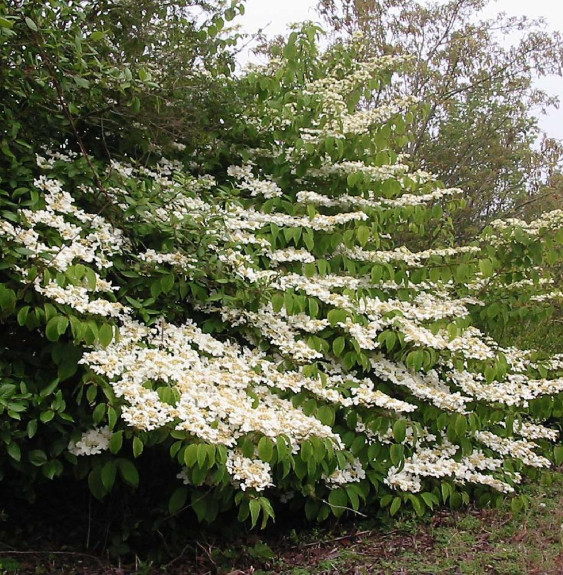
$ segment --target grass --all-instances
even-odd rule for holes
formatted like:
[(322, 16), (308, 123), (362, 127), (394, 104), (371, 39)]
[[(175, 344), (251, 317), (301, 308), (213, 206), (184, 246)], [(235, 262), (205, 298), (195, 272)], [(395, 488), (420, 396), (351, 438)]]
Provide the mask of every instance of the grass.
[(319, 539), (316, 545), (286, 553), (277, 564), (272, 564), (269, 570), (258, 571), (254, 573), (276, 573), (288, 575), (332, 575), (395, 574), (399, 575), (446, 574), (480, 575), (487, 574), (510, 575), (563, 575), (563, 472), (549, 474), (543, 485), (529, 487), (530, 504), (527, 509), (515, 515), (511, 513), (507, 503), (505, 508), (494, 510), (472, 509), (462, 512), (439, 512), (427, 522), (406, 519), (398, 520), (390, 530), (372, 529), (358, 536), (351, 532), (348, 539)]
[(509, 500), (502, 509), (470, 509), (463, 511), (438, 510), (432, 517), (420, 521), (407, 516), (378, 526), (373, 522), (335, 524), (330, 527), (315, 527), (299, 530), (281, 527), (261, 538), (254, 535), (236, 545), (201, 540), (165, 566), (145, 565), (138, 561), (134, 564), (115, 566), (101, 558), (72, 552), (44, 553), (30, 551), (20, 554), (0, 549), (0, 575), (127, 575), (134, 572), (143, 575), (181, 574), (200, 575), (226, 574), (235, 575), (377, 575), (438, 575), (563, 575), (563, 471), (545, 474), (542, 484), (525, 487), (530, 503), (526, 509), (515, 515), (510, 511)]

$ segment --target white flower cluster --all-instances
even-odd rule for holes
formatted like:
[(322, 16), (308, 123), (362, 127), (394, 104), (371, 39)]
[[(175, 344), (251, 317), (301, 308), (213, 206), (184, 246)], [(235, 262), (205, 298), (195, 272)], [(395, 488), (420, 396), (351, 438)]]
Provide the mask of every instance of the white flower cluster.
[(353, 196), (346, 194), (340, 194), (334, 197), (331, 197), (310, 191), (302, 191), (297, 193), (297, 201), (304, 204), (309, 204), (327, 207), (344, 207), (353, 206), (359, 208), (370, 209), (375, 209), (399, 207), (423, 205), (450, 197), (462, 194), (462, 190), (458, 188), (439, 188), (429, 193), (420, 195), (410, 194), (404, 194), (396, 199), (376, 198), (374, 192), (368, 192), (367, 197), (359, 196)]
[[(112, 227), (103, 217), (87, 213), (76, 207), (71, 196), (63, 190), (61, 182), (42, 176), (33, 183), (39, 189), (43, 191), (46, 205), (46, 209), (33, 211), (25, 209), (19, 212), (27, 227), (14, 225), (4, 219), (0, 224), (0, 233), (23, 245), (29, 252), (28, 257), (44, 259), (57, 270), (64, 271), (77, 260), (94, 264), (101, 268), (111, 267), (111, 257), (122, 251), (125, 242), (121, 231)], [(50, 246), (40, 240), (40, 234), (33, 228), (39, 224), (57, 230), (63, 243), (59, 246)], [(78, 220), (79, 225), (70, 223), (64, 214), (72, 214), (74, 220)]]
[(258, 459), (250, 459), (246, 457), (239, 451), (230, 451), (226, 464), (227, 470), (233, 479), (243, 491), (250, 488), (261, 491), (272, 485), (271, 468), (269, 464)]
[(227, 171), (228, 175), (237, 179), (239, 188), (249, 191), (251, 196), (262, 196), (267, 199), (281, 196), (283, 193), (280, 187), (269, 178), (260, 179), (253, 176), (251, 165), (247, 164), (241, 167), (235, 166), (230, 166)]
[(82, 314), (86, 314), (99, 315), (103, 317), (120, 317), (124, 312), (124, 306), (118, 302), (112, 302), (102, 299), (90, 299), (89, 294), (94, 290), (90, 290), (86, 287), (69, 285), (64, 288), (59, 286), (56, 282), (51, 281), (45, 286), (41, 286), (41, 282), (36, 279), (35, 284), (36, 291), (57, 302), (64, 305), (68, 305)]
[(180, 269), (187, 271), (194, 268), (194, 264), (198, 263), (195, 258), (187, 256), (179, 252), (165, 253), (161, 253), (151, 249), (149, 249), (144, 252), (138, 254), (138, 259), (149, 264), (167, 264)]
[(402, 262), (406, 263), (409, 267), (422, 267), (432, 257), (454, 258), (463, 254), (478, 254), (482, 250), (476, 246), (463, 246), (455, 248), (446, 248), (416, 252), (412, 252), (405, 246), (400, 247), (389, 251), (372, 251), (363, 249), (359, 247), (349, 248), (341, 247), (338, 253), (355, 260), (377, 263)]
[(527, 465), (540, 468), (550, 466), (550, 461), (546, 458), (538, 455), (532, 451), (538, 446), (532, 442), (521, 440), (515, 440), (508, 438), (502, 438), (492, 432), (486, 431), (479, 431), (475, 433), (476, 439), (491, 449), (502, 455), (518, 458), (522, 460)]
[(76, 456), (89, 455), (95, 455), (101, 453), (109, 448), (109, 441), (112, 436), (112, 432), (110, 431), (108, 425), (100, 428), (94, 428), (87, 431), (83, 434), (79, 441), (75, 442), (71, 440), (68, 446), (68, 451)]
[[(459, 483), (478, 483), (490, 486), (499, 491), (508, 493), (515, 490), (510, 484), (482, 471), (497, 471), (501, 466), (503, 461), (486, 456), (480, 451), (474, 451), (471, 455), (462, 457), (458, 462), (454, 457), (460, 448), (446, 441), (440, 445), (429, 448), (418, 448), (412, 456), (406, 458), (403, 465), (399, 468), (394, 466), (390, 468), (385, 481), (391, 488), (418, 493), (422, 488), (422, 478), (427, 477), (437, 478), (450, 477)], [(514, 481), (519, 479), (519, 474), (511, 474), (504, 473)]]
[(366, 474), (361, 462), (357, 458), (353, 461), (348, 463), (344, 469), (337, 469), (329, 476), (325, 477), (325, 481), (327, 485), (336, 487), (345, 484), (358, 482), (366, 478)]

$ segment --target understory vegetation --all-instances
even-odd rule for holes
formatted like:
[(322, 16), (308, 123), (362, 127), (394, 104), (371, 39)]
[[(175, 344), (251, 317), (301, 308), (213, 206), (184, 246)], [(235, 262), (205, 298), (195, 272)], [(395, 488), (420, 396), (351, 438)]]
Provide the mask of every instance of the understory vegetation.
[[(459, 179), (475, 185), (468, 191), (430, 171), (449, 151), (432, 147), (433, 133), (462, 140), (465, 114), (492, 98), (484, 77), (475, 78), (482, 92), (422, 92), (411, 87), (422, 72), (416, 55), (382, 47), (378, 53), (361, 29), (337, 36), (327, 49), (319, 48), (320, 27), (308, 22), (267, 46), (268, 62), (235, 74), (236, 30), (227, 26), (244, 13), (244, 3), (206, 2), (11, 0), (0, 5), (0, 111), (0, 376), (0, 526), (19, 523), (22, 535), (59, 512), (52, 525), (73, 527), (73, 506), (86, 521), (85, 547), (127, 557), (151, 547), (157, 560), (176, 555), (201, 524), (222, 536), (291, 520), (317, 522), (357, 517), (426, 516), (474, 504), (486, 507), (509, 505), (516, 515), (530, 508), (529, 486), (545, 480), (547, 468), (562, 464), (563, 364), (560, 317), (563, 210), (554, 209), (561, 187), (559, 145), (548, 141), (544, 164), (532, 148), (538, 125), (531, 115), (533, 102), (546, 102), (526, 83), (532, 63), (511, 86), (491, 73), (495, 98), (510, 87), (531, 98), (521, 115), (509, 115), (503, 125), (517, 122), (514, 161), (476, 184), (469, 162), (455, 154)], [(558, 59), (559, 37), (534, 36), (545, 58)], [(439, 93), (444, 112), (419, 100)], [(486, 185), (488, 209), (480, 203)], [(459, 0), (447, 6), (476, 4)]]

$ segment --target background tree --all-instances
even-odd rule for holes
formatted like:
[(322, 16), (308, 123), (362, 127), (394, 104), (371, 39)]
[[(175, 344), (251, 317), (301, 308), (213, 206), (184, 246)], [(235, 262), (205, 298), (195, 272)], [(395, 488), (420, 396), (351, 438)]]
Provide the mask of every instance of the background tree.
[[(446, 185), (463, 187), (468, 201), (467, 208), (455, 217), (458, 236), (471, 237), (489, 221), (505, 213), (531, 213), (533, 201), (551, 193), (546, 187), (551, 177), (560, 167), (562, 149), (560, 144), (540, 133), (535, 114), (556, 103), (556, 99), (536, 87), (534, 79), (550, 74), (561, 74), (563, 47), (560, 34), (547, 32), (541, 22), (501, 14), (491, 19), (479, 19), (479, 13), (490, 3), (486, 0), (453, 0), (437, 3), (424, 3), (414, 0), (321, 0), (317, 8), (332, 30), (334, 38), (349, 37), (358, 32), (363, 35), (365, 55), (410, 54), (415, 58), (409, 73), (391, 86), (394, 92), (417, 95), (424, 103), (407, 127), (412, 138), (404, 150), (409, 153), (415, 166), (435, 173)], [(507, 46), (506, 38), (514, 39), (514, 45)]]
[(77, 135), (91, 156), (102, 158), (117, 154), (139, 157), (157, 146), (173, 143), (201, 145), (213, 137), (230, 108), (227, 103), (234, 97), (225, 95), (225, 82), (217, 82), (217, 76), (227, 73), (235, 67), (231, 48), (236, 42), (236, 35), (222, 36), (227, 19), (233, 19), (241, 7), (236, 1), (229, 8), (223, 0), (164, 2), (145, 0), (141, 2), (94, 0), (87, 2), (50, 2), (47, 6), (40, 0), (11, 0), (0, 5), (1, 26), (0, 108), (4, 119), (0, 132), (5, 159), (10, 157), (8, 150), (37, 149), (68, 138), (70, 146), (77, 146)]

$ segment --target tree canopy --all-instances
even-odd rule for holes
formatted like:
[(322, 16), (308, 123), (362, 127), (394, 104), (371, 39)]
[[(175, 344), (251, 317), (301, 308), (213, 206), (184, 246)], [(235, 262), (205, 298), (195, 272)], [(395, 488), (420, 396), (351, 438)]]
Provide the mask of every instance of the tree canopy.
[(487, 0), (451, 0), (444, 2), (431, 2), (384, 0), (320, 0), (318, 9), (336, 38), (361, 34), (364, 39), (362, 52), (366, 55), (409, 54), (413, 57), (411, 68), (392, 86), (392, 93), (418, 96), (422, 104), (407, 126), (411, 137), (405, 149), (414, 165), (436, 174), (446, 185), (463, 187), (467, 206), (456, 215), (457, 234), (467, 239), (478, 233), (491, 221), (500, 216), (521, 216), (540, 213), (556, 193), (554, 178), (561, 170), (562, 151), (560, 143), (539, 131), (537, 116), (558, 101), (555, 97), (537, 88), (536, 79), (552, 74), (560, 76), (563, 48), (560, 33), (547, 31), (544, 23), (523, 17), (510, 17), (502, 13), (493, 18), (482, 18), (482, 10), (491, 3)]

